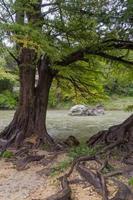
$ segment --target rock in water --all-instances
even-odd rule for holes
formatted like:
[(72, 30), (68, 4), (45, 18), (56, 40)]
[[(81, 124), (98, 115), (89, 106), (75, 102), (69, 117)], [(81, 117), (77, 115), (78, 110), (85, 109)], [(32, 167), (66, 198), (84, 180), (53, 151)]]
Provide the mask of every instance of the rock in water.
[(69, 112), (69, 115), (76, 116), (88, 115), (86, 113), (86, 112), (88, 108), (89, 107), (87, 107), (84, 105), (76, 105), (72, 107)]
[(104, 107), (102, 105), (98, 105), (94, 108), (90, 108), (84, 105), (77, 105), (73, 106), (70, 110), (68, 114), (74, 116), (92, 116), (103, 115), (104, 113)]
[(100, 114), (105, 114), (104, 106), (103, 105), (99, 105), (95, 108), (97, 108), (97, 112)]

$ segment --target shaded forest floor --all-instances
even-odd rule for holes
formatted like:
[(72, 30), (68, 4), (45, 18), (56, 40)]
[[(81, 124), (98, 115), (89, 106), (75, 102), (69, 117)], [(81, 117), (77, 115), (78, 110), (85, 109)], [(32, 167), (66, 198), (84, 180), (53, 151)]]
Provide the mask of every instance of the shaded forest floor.
[[(31, 162), (25, 166), (21, 168), (20, 163), (16, 163), (16, 158), (13, 157), (9, 158), (0, 158), (0, 165), (1, 166), (0, 173), (0, 199), (3, 200), (43, 200), (53, 194), (57, 193), (60, 189), (60, 183), (58, 179), (60, 177), (70, 169), (69, 161), (70, 163), (70, 158), (67, 153), (61, 153), (57, 154), (49, 152), (42, 150), (35, 150), (32, 154), (41, 156), (45, 154), (45, 157), (39, 161)], [(72, 200), (102, 200), (102, 196), (97, 193), (94, 187), (81, 177), (75, 169), (69, 179), (70, 186), (72, 191)], [(110, 179), (107, 184), (109, 192), (109, 196), (112, 198), (117, 191), (117, 187)], [(126, 168), (126, 165), (121, 163), (116, 158), (110, 159), (110, 163), (115, 169)], [(124, 176), (116, 176), (118, 180), (120, 180), (129, 185), (129, 181), (132, 176), (133, 178), (133, 170)], [(99, 168), (98, 164), (95, 161), (87, 162), (87, 167), (94, 170)], [(130, 187), (133, 191), (133, 186), (129, 186)], [(22, 157), (19, 157), (20, 162)]]

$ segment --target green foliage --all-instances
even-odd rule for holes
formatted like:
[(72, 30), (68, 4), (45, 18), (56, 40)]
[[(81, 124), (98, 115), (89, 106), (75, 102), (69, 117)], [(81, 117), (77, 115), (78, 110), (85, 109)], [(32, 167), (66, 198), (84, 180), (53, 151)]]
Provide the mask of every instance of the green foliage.
[(105, 81), (104, 88), (108, 95), (113, 95), (113, 94), (129, 96), (133, 96), (133, 78), (132, 80), (133, 75), (133, 71), (127, 68), (126, 68), (120, 64), (117, 64), (113, 63), (108, 66), (109, 67), (105, 66), (104, 72), (105, 70), (105, 76), (106, 74), (107, 78)]
[(42, 144), (42, 149), (48, 151), (50, 149), (50, 145), (46, 143), (44, 144)]
[(15, 109), (17, 104), (18, 98), (17, 94), (11, 92), (7, 90), (5, 91), (4, 92), (0, 94), (0, 109)]
[(13, 87), (14, 83), (9, 79), (1, 79), (0, 82), (0, 93), (6, 90), (12, 91), (13, 89)]
[(57, 164), (56, 166), (52, 167), (51, 176), (53, 176), (57, 175), (62, 172), (63, 172), (69, 168), (72, 162), (72, 160), (71, 159), (68, 159), (64, 160)]
[(79, 157), (82, 156), (90, 155), (91, 156), (95, 155), (98, 150), (97, 148), (91, 148), (89, 147), (85, 144), (81, 144), (80, 146), (74, 147), (70, 149), (68, 155), (69, 157), (74, 159)]
[[(89, 0), (52, 1), (51, 5), (47, 5), (44, 9), (39, 7), (40, 1), (36, 0), (17, 0), (7, 2), (8, 11), (5, 6), (0, 5), (0, 9), (3, 11), (0, 15), (0, 28), (1, 46), (4, 47), (2, 42), (7, 38), (21, 48), (18, 48), (18, 55), (20, 55), (22, 48), (27, 48), (34, 49), (37, 54), (36, 62), (38, 63), (40, 56), (47, 55), (50, 61), (50, 66), (52, 70), (57, 70), (58, 74), (56, 78), (60, 81), (58, 88), (60, 88), (60, 99), (54, 84), (50, 94), (49, 103), (49, 107), (56, 107), (59, 103), (60, 100), (65, 103), (86, 103), (84, 104), (101, 102), (102, 99), (107, 99), (107, 96), (116, 93), (118, 94), (133, 95), (132, 84), (130, 85), (129, 83), (133, 74), (131, 71), (121, 65), (116, 66), (116, 62), (111, 63), (108, 57), (113, 56), (117, 56), (117, 58), (132, 61), (132, 52), (121, 48), (116, 49), (112, 44), (115, 40), (121, 41), (130, 40), (132, 34), (131, 1), (126, 0), (124, 1), (119, 0), (105, 1), (107, 0), (98, 1), (94, 0), (88, 1)], [(70, 59), (69, 55), (76, 51), (80, 52), (75, 57), (79, 60), (68, 65), (63, 62), (66, 56)], [(13, 23), (15, 17), (11, 17), (15, 13), (17, 22)], [(109, 56), (103, 58), (99, 52), (103, 55), (107, 53)], [(78, 59), (82, 54), (84, 58)], [(8, 76), (7, 72), (6, 75), (1, 75), (6, 79), (4, 76)], [(7, 49), (12, 51), (12, 47)], [(61, 60), (63, 64), (58, 64)], [(130, 71), (131, 74), (129, 78)]]
[(133, 98), (133, 84), (129, 84), (127, 87), (123, 87), (125, 88), (125, 91), (124, 91), (127, 97), (128, 96), (132, 96)]
[(102, 172), (106, 174), (107, 173), (114, 171), (115, 169), (113, 166), (108, 163), (105, 167), (103, 170), (102, 168)]
[(125, 110), (129, 112), (133, 111), (133, 105), (128, 105)]
[(54, 105), (54, 107), (58, 104), (60, 100), (65, 103), (70, 103), (75, 104), (81, 103), (81, 102), (86, 104), (91, 103), (96, 103), (102, 100), (102, 99), (106, 99), (107, 97), (105, 94), (103, 84), (104, 86), (105, 79), (102, 70), (102, 63), (97, 59), (96, 58), (94, 62), (92, 57), (89, 57), (90, 63), (83, 61), (79, 61), (72, 64), (67, 67), (59, 66), (54, 66), (54, 69), (59, 71), (57, 78), (53, 83), (50, 95), (50, 105)]
[(128, 180), (128, 184), (131, 186), (133, 186), (133, 177), (132, 177)]
[(86, 144), (82, 144), (76, 147), (72, 147), (67, 154), (68, 158), (58, 163), (56, 166), (52, 167), (51, 177), (52, 176), (53, 176), (57, 175), (62, 172), (66, 171), (70, 166), (74, 159), (75, 159), (81, 156), (94, 156), (97, 152), (98, 151), (99, 151), (101, 147), (99, 146), (98, 146), (94, 148), (89, 148)]
[(58, 96), (57, 98), (58, 92), (59, 87), (58, 89), (57, 86), (57, 85), (55, 81), (54, 81), (50, 90), (49, 99), (49, 107), (52, 108), (56, 108), (57, 107), (59, 102), (58, 101)]
[(13, 86), (17, 83), (17, 78), (18, 78), (16, 74), (10, 69), (11, 66), (9, 65), (12, 65), (12, 59), (7, 56), (6, 53), (4, 54), (2, 54), (0, 60), (0, 93), (6, 90), (12, 91), (13, 90)]
[(13, 156), (13, 152), (7, 150), (3, 152), (0, 156), (2, 158), (11, 158)]
[[(106, 101), (101, 102), (104, 104), (106, 110), (122, 110), (131, 111), (130, 108), (131, 102), (133, 101), (133, 97), (127, 96), (128, 97), (123, 96), (113, 95)], [(129, 110), (128, 108), (129, 105)]]
[[(18, 99), (18, 94), (14, 92), (13, 91), (13, 87), (17, 84), (17, 80), (18, 76), (14, 73), (13, 72), (11, 69), (10, 71), (7, 64), (7, 60), (2, 56), (7, 56), (5, 52), (5, 55), (2, 55), (1, 59), (0, 57), (0, 109), (14, 109), (16, 106)], [(10, 58), (8, 61), (8, 62), (12, 62)]]
[(0, 92), (6, 90), (10, 90), (10, 92), (13, 88), (13, 86), (16, 82), (17, 76), (7, 71), (2, 67), (0, 67)]
[(60, 56), (57, 50), (52, 43), (53, 41), (49, 39), (45, 33), (42, 34), (39, 30), (35, 29), (30, 25), (24, 24), (26, 25), (21, 25), (16, 23), (16, 24), (9, 25), (7, 26), (3, 26), (4, 29), (12, 31), (15, 31), (16, 35), (15, 33), (11, 38), (13, 42), (15, 42), (20, 45), (24, 47), (22, 48), (29, 48), (33, 49), (37, 52), (38, 56), (42, 54), (46, 51), (49, 56), (50, 56), (53, 61), (57, 60), (57, 58), (60, 59)]

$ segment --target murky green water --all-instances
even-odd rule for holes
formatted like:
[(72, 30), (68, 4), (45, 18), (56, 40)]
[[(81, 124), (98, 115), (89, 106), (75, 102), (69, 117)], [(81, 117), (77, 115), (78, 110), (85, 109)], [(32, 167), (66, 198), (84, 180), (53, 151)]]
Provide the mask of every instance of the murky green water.
[[(108, 127), (119, 123), (126, 119), (131, 113), (122, 111), (108, 111), (104, 114), (106, 115), (98, 116), (87, 116), (83, 117), (75, 116), (70, 116), (68, 115), (68, 111), (64, 110), (49, 110), (47, 116), (47, 125), (49, 133), (54, 137), (57, 138), (63, 139), (69, 136), (69, 135), (73, 135), (77, 137), (77, 138), (84, 139), (88, 138), (92, 135), (96, 133), (100, 130), (102, 130), (108, 128)], [(14, 112), (15, 111), (0, 111), (0, 130), (2, 130), (11, 120), (13, 116)]]

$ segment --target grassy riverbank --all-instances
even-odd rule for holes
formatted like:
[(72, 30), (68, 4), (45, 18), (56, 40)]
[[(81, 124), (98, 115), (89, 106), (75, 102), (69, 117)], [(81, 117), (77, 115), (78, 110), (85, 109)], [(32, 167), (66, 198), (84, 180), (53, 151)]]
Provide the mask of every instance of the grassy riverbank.
[(126, 110), (126, 109), (129, 105), (133, 104), (133, 97), (127, 97), (129, 96), (125, 97), (113, 96), (108, 100), (103, 102), (104, 105), (106, 110)]
[[(133, 104), (133, 97), (131, 96), (117, 96), (115, 95), (110, 97), (106, 100), (102, 100), (104, 101), (98, 102), (104, 105), (106, 110), (126, 110), (126, 109), (129, 105)], [(63, 109), (67, 110), (71, 108), (74, 104), (75, 103), (69, 102), (62, 102), (53, 107), (49, 105), (49, 109), (57, 109), (61, 110)], [(94, 104), (89, 104), (89, 103), (86, 105), (94, 106)], [(82, 103), (82, 102), (78, 103), (75, 104), (83, 104)]]

